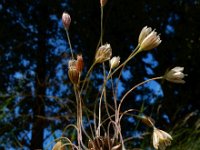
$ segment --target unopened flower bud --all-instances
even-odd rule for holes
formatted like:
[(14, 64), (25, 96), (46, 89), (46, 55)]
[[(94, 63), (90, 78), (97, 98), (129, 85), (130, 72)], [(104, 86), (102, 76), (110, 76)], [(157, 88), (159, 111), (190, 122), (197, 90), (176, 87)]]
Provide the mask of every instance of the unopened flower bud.
[(60, 141), (58, 141), (54, 146), (52, 150), (65, 150), (66, 148), (66, 146), (63, 146), (62, 142)]
[(114, 56), (110, 61), (109, 64), (110, 62), (110, 67), (111, 69), (115, 68), (119, 65), (120, 61), (120, 57), (118, 56), (119, 57)]
[(68, 65), (68, 75), (70, 80), (73, 84), (77, 84), (79, 80), (79, 71), (77, 69), (77, 61), (75, 60), (69, 60)]
[(68, 30), (71, 22), (71, 18), (69, 14), (65, 12), (62, 14), (62, 22), (65, 29), (66, 30)]
[(95, 58), (95, 62), (97, 63), (101, 63), (106, 61), (110, 59), (112, 55), (112, 50), (110, 44), (104, 44), (106, 45), (102, 45), (101, 48), (100, 46), (96, 53)]
[(184, 67), (176, 67), (167, 72), (164, 76), (164, 78), (168, 81), (176, 83), (182, 83), (182, 84), (186, 82), (182, 79), (187, 75), (183, 73)]
[(76, 68), (79, 73), (82, 72), (84, 64), (83, 58), (81, 53), (80, 55), (77, 55), (77, 59)]
[(105, 6), (105, 5), (107, 2), (107, 0), (100, 0), (100, 3), (101, 7)]
[(153, 30), (149, 27), (145, 26), (141, 31), (140, 35), (139, 36), (138, 42), (140, 46), (140, 49), (143, 50), (150, 50), (157, 47), (161, 42), (160, 37), (155, 30), (151, 31)]

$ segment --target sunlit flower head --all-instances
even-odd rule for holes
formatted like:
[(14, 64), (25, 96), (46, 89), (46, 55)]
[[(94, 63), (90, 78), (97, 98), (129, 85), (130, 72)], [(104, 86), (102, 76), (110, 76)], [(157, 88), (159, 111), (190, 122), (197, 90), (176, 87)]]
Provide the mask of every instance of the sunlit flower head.
[(187, 75), (183, 73), (184, 67), (176, 67), (167, 72), (164, 76), (165, 79), (171, 82), (178, 83), (182, 83), (182, 84), (186, 82), (182, 79)]
[(171, 136), (171, 135), (166, 132), (156, 128), (157, 127), (154, 127), (153, 132), (153, 145), (155, 149), (165, 150), (167, 146), (170, 146), (171, 144), (171, 140), (173, 140)]
[(60, 141), (58, 141), (54, 146), (52, 149), (53, 150), (65, 150), (66, 148), (66, 146), (63, 146), (62, 142)]
[(142, 50), (150, 50), (157, 47), (161, 42), (160, 37), (155, 30), (152, 30), (152, 28), (145, 26), (141, 31), (141, 32), (138, 39), (138, 43), (139, 43), (141, 51)]
[(101, 7), (105, 6), (105, 5), (107, 2), (107, 0), (100, 0), (100, 3)]
[(79, 80), (79, 71), (77, 69), (77, 61), (73, 59), (71, 60), (69, 60), (68, 65), (68, 75), (70, 80), (73, 84), (77, 84)]
[(120, 61), (120, 57), (118, 55), (117, 57), (115, 56), (113, 57), (112, 58), (109, 62), (110, 66), (111, 69), (115, 68), (119, 65)]
[(100, 47), (99, 48), (96, 53), (95, 57), (95, 61), (96, 63), (100, 63), (104, 62), (108, 60), (110, 60), (110, 59), (112, 55), (112, 49), (110, 45), (111, 44), (105, 44)]
[(71, 22), (71, 18), (69, 14), (65, 12), (62, 14), (62, 22), (65, 29), (68, 30)]

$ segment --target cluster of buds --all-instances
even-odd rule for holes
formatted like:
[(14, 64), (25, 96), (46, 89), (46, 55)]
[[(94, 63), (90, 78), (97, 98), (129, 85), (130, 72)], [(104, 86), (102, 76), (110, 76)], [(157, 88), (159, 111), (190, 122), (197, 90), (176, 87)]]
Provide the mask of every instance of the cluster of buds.
[(69, 14), (65, 12), (62, 14), (62, 22), (65, 29), (66, 30), (68, 30), (71, 22), (71, 18)]
[(164, 77), (166, 80), (174, 83), (182, 83), (182, 84), (186, 82), (182, 79), (187, 75), (183, 73), (184, 67), (176, 67), (172, 69), (165, 74)]
[(171, 144), (171, 140), (173, 140), (171, 136), (171, 135), (164, 131), (156, 128), (155, 126), (153, 129), (153, 145), (155, 149), (165, 150), (167, 146), (170, 146)]
[(102, 63), (108, 60), (110, 60), (110, 59), (112, 55), (112, 49), (110, 45), (111, 44), (104, 44), (106, 45), (102, 45), (101, 48), (100, 46), (96, 53), (95, 58), (95, 63)]
[(70, 81), (74, 84), (78, 84), (79, 78), (81, 73), (83, 69), (84, 62), (83, 61), (82, 55), (77, 55), (77, 60), (73, 59), (69, 60), (68, 65), (68, 74)]
[(140, 47), (141, 50), (150, 50), (157, 47), (161, 42), (160, 37), (155, 30), (152, 30), (152, 28), (145, 26), (141, 31), (140, 35), (139, 36), (138, 43)]

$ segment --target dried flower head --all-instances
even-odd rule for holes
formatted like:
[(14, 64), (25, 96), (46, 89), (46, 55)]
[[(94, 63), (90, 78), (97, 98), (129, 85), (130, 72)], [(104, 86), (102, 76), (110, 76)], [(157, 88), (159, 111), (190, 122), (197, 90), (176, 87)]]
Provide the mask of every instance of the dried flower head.
[(115, 56), (109, 61), (110, 67), (111, 69), (115, 68), (119, 65), (120, 61), (120, 57), (118, 55), (117, 57)]
[(77, 84), (79, 79), (79, 71), (77, 69), (77, 61), (73, 59), (71, 60), (69, 60), (68, 65), (68, 75), (70, 80), (73, 84)]
[(184, 67), (176, 67), (167, 72), (164, 76), (165, 79), (171, 82), (178, 83), (182, 83), (182, 84), (186, 82), (182, 79), (187, 75), (183, 73)]
[(66, 30), (68, 30), (71, 22), (71, 18), (69, 14), (65, 12), (62, 14), (62, 22), (65, 29)]
[(83, 69), (84, 63), (83, 59), (82, 54), (78, 54), (80, 55), (77, 55), (77, 59), (76, 68), (79, 73), (81, 73)]
[(106, 45), (102, 45), (101, 48), (100, 46), (96, 53), (95, 58), (95, 62), (97, 63), (101, 63), (106, 61), (110, 59), (112, 55), (112, 50), (110, 44), (104, 44)]
[(152, 28), (145, 26), (141, 31), (140, 35), (139, 36), (138, 42), (140, 46), (140, 49), (143, 50), (150, 50), (158, 46), (161, 42), (160, 37), (154, 29), (152, 32)]
[(58, 141), (54, 146), (52, 150), (65, 150), (66, 148), (66, 146), (63, 146), (62, 142), (60, 141)]
[(165, 150), (167, 146), (170, 146), (171, 144), (171, 140), (173, 140), (171, 136), (171, 135), (166, 132), (156, 128), (157, 127), (154, 127), (153, 132), (153, 145), (155, 149)]
[(107, 0), (100, 0), (100, 3), (101, 7), (105, 6), (105, 5), (107, 2)]

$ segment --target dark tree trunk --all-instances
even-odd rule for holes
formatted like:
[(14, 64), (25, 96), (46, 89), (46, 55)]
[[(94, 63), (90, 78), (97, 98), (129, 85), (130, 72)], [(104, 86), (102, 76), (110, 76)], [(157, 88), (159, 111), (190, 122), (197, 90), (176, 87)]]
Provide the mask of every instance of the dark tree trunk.
[(45, 81), (46, 75), (46, 70), (47, 72), (46, 65), (46, 53), (48, 49), (46, 44), (47, 38), (46, 32), (47, 28), (48, 20), (48, 15), (47, 6), (45, 2), (40, 2), (36, 8), (36, 10), (40, 13), (36, 13), (35, 20), (39, 26), (38, 27), (38, 41), (37, 60), (36, 76), (35, 81), (35, 100), (32, 107), (33, 107), (33, 111), (34, 115), (33, 120), (32, 135), (30, 148), (33, 149), (43, 149), (43, 139), (45, 124), (45, 120), (41, 118), (45, 117), (45, 103), (46, 85)]
[(44, 119), (41, 119), (41, 116), (45, 116), (44, 108), (45, 94), (46, 89), (45, 82), (46, 71), (45, 54), (45, 47), (43, 42), (41, 40), (40, 45), (40, 51), (38, 54), (38, 65), (36, 71), (37, 76), (36, 77), (36, 95), (35, 100), (33, 106), (33, 111), (34, 115), (33, 120), (32, 137), (31, 142), (31, 149), (42, 149), (43, 143), (43, 134), (45, 125), (44, 124)]

